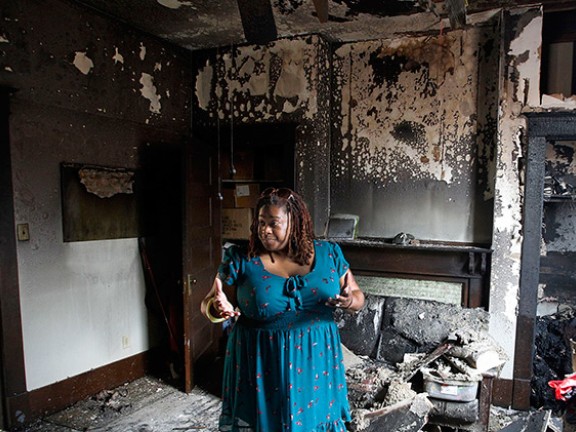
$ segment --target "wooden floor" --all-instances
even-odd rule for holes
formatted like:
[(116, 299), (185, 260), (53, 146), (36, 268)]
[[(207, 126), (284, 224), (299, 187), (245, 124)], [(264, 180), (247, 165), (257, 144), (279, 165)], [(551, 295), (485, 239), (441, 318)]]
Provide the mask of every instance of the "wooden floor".
[(83, 431), (114, 432), (159, 432), (188, 431), (217, 432), (221, 403), (220, 398), (197, 386), (191, 393), (187, 394), (165, 382), (153, 377), (145, 377), (115, 389), (104, 391), (93, 397), (80, 402), (69, 408), (14, 431), (31, 432), (79, 432)]

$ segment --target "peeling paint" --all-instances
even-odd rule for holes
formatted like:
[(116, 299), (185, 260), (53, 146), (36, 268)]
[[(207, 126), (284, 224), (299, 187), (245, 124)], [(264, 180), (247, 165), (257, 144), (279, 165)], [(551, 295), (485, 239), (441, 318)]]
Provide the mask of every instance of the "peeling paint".
[(119, 63), (124, 64), (124, 58), (119, 52), (118, 47), (115, 47), (115, 53), (113, 57), (111, 58), (114, 60), (115, 64)]
[(0, 43), (8, 43), (10, 42), (8, 38), (7, 38), (5, 34), (1, 34), (3, 35), (0, 35)]
[(454, 172), (469, 172), (473, 159), (470, 153), (475, 147), (474, 136), (477, 126), (474, 118), (477, 93), (475, 77), (473, 72), (478, 61), (476, 49), (463, 32), (454, 32), (447, 36), (435, 38), (404, 38), (393, 41), (375, 41), (344, 45), (335, 52), (342, 66), (339, 86), (341, 90), (341, 118), (342, 154), (349, 154), (336, 174), (343, 175), (347, 172), (354, 178), (368, 180), (382, 186), (389, 182), (401, 182), (405, 174), (414, 179), (434, 179), (451, 183), (456, 181)]
[(195, 93), (198, 103), (199, 108), (208, 112), (211, 95), (210, 92), (213, 78), (214, 76), (214, 70), (212, 66), (207, 61), (205, 67), (201, 68), (200, 69), (196, 78), (195, 89)]
[(154, 79), (151, 75), (146, 73), (142, 73), (139, 83), (142, 84), (142, 88), (140, 90), (142, 96), (150, 101), (150, 105), (149, 110), (153, 113), (160, 114), (161, 109), (161, 105), (160, 100), (162, 96), (157, 93), (157, 89), (154, 85)]
[[(234, 116), (243, 122), (253, 118), (282, 120), (285, 115), (301, 115), (312, 120), (318, 112), (317, 101), (317, 80), (316, 49), (314, 44), (316, 37), (306, 39), (280, 40), (265, 46), (256, 46), (236, 47), (220, 55), (217, 60), (223, 76), (216, 77), (214, 71), (216, 66), (209, 63), (199, 70), (196, 80), (196, 96), (200, 102), (200, 108), (209, 111), (211, 115), (224, 119), (230, 115), (230, 105), (235, 107)], [(217, 112), (213, 111), (216, 106), (220, 108)]]
[(146, 49), (145, 45), (142, 42), (140, 45), (139, 56), (139, 58), (143, 61), (145, 60), (147, 52)]
[(87, 56), (85, 52), (80, 52), (75, 52), (75, 57), (73, 63), (78, 70), (85, 75), (89, 74), (94, 65), (93, 61)]
[(516, 100), (521, 102), (525, 105), (537, 107), (540, 103), (540, 91), (539, 87), (540, 77), (540, 52), (542, 41), (542, 16), (533, 19), (526, 25), (510, 45), (509, 55), (517, 61), (515, 66), (521, 78), (518, 79), (516, 91)]
[(195, 10), (198, 8), (194, 7), (193, 2), (188, 1), (174, 0), (157, 0), (158, 4), (159, 4), (168, 8), (173, 9), (178, 9), (183, 6), (189, 7)]

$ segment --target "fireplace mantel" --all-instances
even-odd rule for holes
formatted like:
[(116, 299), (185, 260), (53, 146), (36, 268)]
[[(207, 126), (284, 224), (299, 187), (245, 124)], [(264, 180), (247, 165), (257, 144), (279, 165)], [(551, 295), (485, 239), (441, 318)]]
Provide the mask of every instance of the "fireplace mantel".
[(461, 305), (470, 308), (480, 307), (488, 309), (491, 249), (467, 244), (423, 243), (407, 245), (401, 245), (393, 244), (389, 241), (374, 239), (357, 239), (353, 240), (335, 240), (342, 248), (346, 258), (355, 274), (362, 275), (400, 278), (422, 280), (455, 282), (461, 284), (462, 288)]

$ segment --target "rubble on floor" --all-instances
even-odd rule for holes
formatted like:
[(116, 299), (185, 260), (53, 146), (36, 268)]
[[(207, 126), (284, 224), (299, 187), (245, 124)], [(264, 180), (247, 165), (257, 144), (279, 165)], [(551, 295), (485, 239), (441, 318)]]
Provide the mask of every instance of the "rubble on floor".
[(80, 431), (103, 432), (164, 432), (200, 430), (206, 432), (217, 432), (221, 403), (219, 398), (197, 387), (188, 395), (170, 384), (154, 377), (146, 376), (114, 389), (103, 391), (94, 396), (81, 401), (62, 411), (48, 416), (32, 424), (10, 431), (14, 432), (75, 432)]
[[(426, 424), (452, 429), (487, 432), (491, 405), (491, 382), (507, 359), (502, 349), (490, 338), (486, 329), (487, 312), (433, 302), (408, 299), (388, 299), (367, 295), (367, 308), (352, 317), (341, 316), (339, 325), (346, 351), (345, 359), (352, 416), (351, 431), (396, 430), (400, 432), (414, 432), (425, 429)], [(486, 386), (489, 391), (480, 392)], [(390, 429), (392, 423), (397, 429)], [(350, 337), (355, 332), (356, 338)]]

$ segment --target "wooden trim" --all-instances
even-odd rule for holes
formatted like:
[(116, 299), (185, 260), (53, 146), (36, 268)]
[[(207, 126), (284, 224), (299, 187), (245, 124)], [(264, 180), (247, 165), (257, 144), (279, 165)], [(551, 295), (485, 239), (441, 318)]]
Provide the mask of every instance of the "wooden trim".
[(29, 423), (44, 416), (57, 412), (101, 391), (115, 388), (123, 384), (144, 376), (153, 369), (155, 353), (150, 350), (104, 366), (47, 386), (27, 392), (7, 397), (6, 401), (8, 418), (8, 427), (20, 426), (24, 423)]
[(0, 265), (0, 328), (0, 354), (1, 380), (3, 400), (2, 422), (6, 423), (6, 398), (20, 394), (26, 390), (26, 380), (24, 362), (23, 338), (19, 291), (19, 283), (15, 227), (13, 193), (9, 123), (10, 107), (9, 109), (10, 93), (8, 89), (0, 89), (0, 209)]
[(505, 379), (495, 379), (493, 383), (492, 398), (492, 404), (501, 407), (507, 408), (512, 405), (513, 381)]
[(384, 242), (346, 241), (339, 242), (352, 270), (359, 274), (370, 272), (382, 276), (426, 280), (437, 280), (453, 282), (462, 284), (462, 306), (473, 308), (479, 307), (488, 308), (491, 249), (466, 246), (415, 246), (408, 246), (394, 245)]

